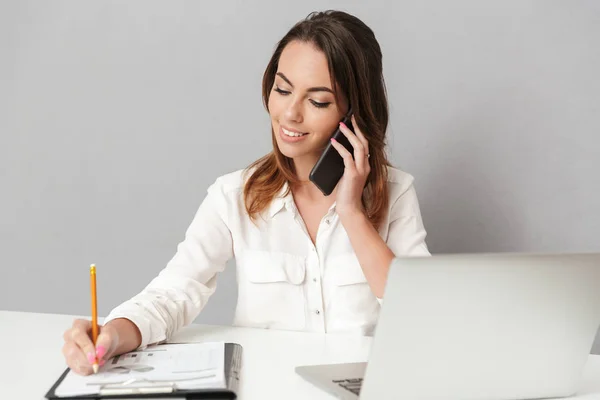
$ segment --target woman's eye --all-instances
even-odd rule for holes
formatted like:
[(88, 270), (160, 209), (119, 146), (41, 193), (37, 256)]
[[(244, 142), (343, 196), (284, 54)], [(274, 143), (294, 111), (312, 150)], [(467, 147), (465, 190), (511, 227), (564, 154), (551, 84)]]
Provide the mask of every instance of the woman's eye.
[(329, 106), (330, 102), (324, 102), (324, 103), (313, 101), (315, 100), (310, 100), (313, 105), (318, 108), (325, 108)]
[[(328, 107), (331, 103), (329, 102), (317, 102), (313, 100), (310, 100), (310, 101), (315, 107), (320, 108), (324, 108)], [(276, 86), (275, 85), (274, 91), (275, 91), (282, 95), (286, 96), (290, 94), (292, 92), (284, 90)]]
[(275, 91), (282, 95), (287, 95), (291, 93), (288, 91), (283, 90), (278, 87), (275, 87)]

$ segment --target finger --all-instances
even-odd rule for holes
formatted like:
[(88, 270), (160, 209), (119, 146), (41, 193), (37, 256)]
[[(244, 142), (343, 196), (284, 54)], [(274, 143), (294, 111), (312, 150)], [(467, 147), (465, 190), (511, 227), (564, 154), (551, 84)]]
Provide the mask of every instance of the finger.
[(362, 143), (364, 148), (365, 149), (367, 154), (369, 154), (369, 143), (365, 136), (360, 129), (359, 129), (355, 119), (354, 114), (351, 116), (351, 120), (354, 128), (354, 132), (355, 134), (359, 139)]
[(344, 135), (348, 138), (353, 148), (354, 154), (354, 159), (356, 166), (359, 171), (363, 171), (364, 167), (365, 160), (364, 159), (366, 156), (364, 151), (364, 147), (360, 140), (356, 136), (343, 122), (340, 122), (340, 129)]
[(74, 342), (79, 347), (86, 357), (92, 360), (91, 363), (93, 363), (93, 359), (95, 352), (95, 348), (92, 340), (90, 336), (91, 332), (91, 321), (79, 319), (74, 321), (73, 327), (70, 331), (70, 340)]
[(66, 362), (70, 369), (76, 373), (82, 375), (90, 375), (93, 371), (92, 366), (89, 362), (79, 346), (73, 341), (69, 341), (64, 344), (62, 351)]
[(363, 144), (349, 128), (342, 122), (340, 122), (340, 129), (345, 136), (347, 137), (354, 149), (355, 156), (357, 151), (363, 151), (364, 153), (364, 146)]
[(352, 170), (356, 168), (352, 155), (346, 148), (334, 139), (332, 137), (331, 142), (334, 147), (338, 152), (343, 159), (345, 168)]
[(106, 360), (110, 358), (114, 352), (116, 348), (117, 341), (117, 337), (116, 332), (112, 329), (108, 327), (102, 327), (99, 334), (96, 345), (96, 355), (99, 361)]
[(63, 338), (65, 342), (73, 340), (71, 336), (74, 329), (91, 329), (91, 322), (86, 320), (80, 319), (75, 319), (72, 324), (71, 328), (70, 328), (64, 332), (63, 337)]

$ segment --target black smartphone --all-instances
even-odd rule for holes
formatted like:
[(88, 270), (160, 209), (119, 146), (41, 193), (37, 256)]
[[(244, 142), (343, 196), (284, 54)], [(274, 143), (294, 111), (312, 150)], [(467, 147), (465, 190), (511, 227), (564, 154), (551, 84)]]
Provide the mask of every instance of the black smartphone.
[[(339, 153), (332, 144), (330, 140), (319, 159), (310, 172), (309, 178), (322, 192), (326, 196), (331, 194), (343, 175), (344, 171), (344, 164), (343, 159)], [(354, 156), (354, 151), (353, 147), (338, 125), (338, 127), (334, 132), (331, 137), (341, 144)], [(351, 121), (351, 111), (349, 111), (342, 121), (350, 130), (354, 131)]]

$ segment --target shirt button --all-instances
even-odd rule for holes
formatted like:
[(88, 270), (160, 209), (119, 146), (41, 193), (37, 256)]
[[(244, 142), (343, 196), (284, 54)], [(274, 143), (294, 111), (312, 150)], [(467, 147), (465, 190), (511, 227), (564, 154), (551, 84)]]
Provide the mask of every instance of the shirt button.
[(313, 278), (313, 282), (317, 282), (317, 278), (315, 278), (317, 277)]
[(328, 219), (326, 219), (325, 222), (328, 226), (330, 224), (330, 220)]
[(316, 310), (315, 312), (318, 316), (320, 314), (320, 310)]

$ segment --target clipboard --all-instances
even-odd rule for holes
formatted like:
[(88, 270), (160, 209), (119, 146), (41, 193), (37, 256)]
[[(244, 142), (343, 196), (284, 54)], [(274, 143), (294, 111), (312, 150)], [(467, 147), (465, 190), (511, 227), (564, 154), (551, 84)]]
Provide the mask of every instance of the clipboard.
[[(49, 400), (66, 400), (113, 399), (168, 398), (194, 400), (210, 400), (223, 399), (232, 400), (236, 399), (239, 388), (240, 373), (242, 365), (242, 357), (243, 349), (241, 345), (236, 343), (225, 343), (224, 349), (224, 371), (226, 384), (226, 388), (177, 389), (175, 382), (166, 382), (158, 386), (154, 385), (148, 386), (138, 385), (134, 387), (128, 387), (120, 385), (109, 385), (100, 389), (100, 393), (95, 394), (72, 396), (58, 396), (54, 393), (71, 369), (67, 368), (46, 394), (45, 398)], [(182, 343), (168, 343), (171, 344), (184, 344)]]

